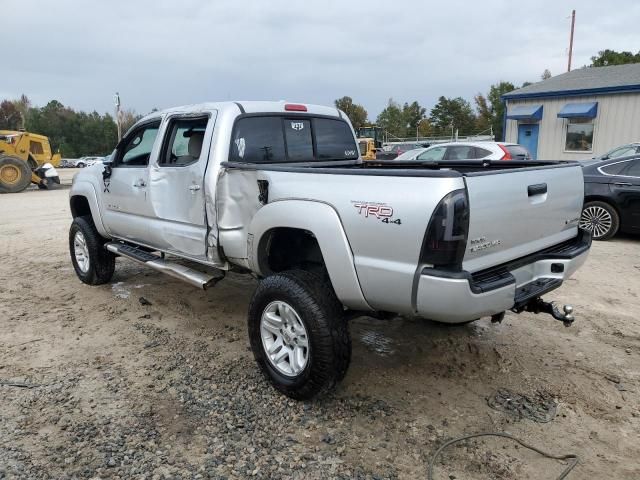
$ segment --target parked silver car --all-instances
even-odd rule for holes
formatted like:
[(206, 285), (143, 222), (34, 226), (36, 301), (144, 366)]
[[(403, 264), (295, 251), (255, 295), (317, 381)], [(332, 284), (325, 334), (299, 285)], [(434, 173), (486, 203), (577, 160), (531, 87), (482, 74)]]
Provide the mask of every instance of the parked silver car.
[(526, 148), (516, 143), (496, 142), (482, 141), (484, 142), (450, 142), (433, 145), (427, 148), (415, 149), (404, 153), (396, 158), (397, 161), (428, 161), (461, 160), (479, 159), (488, 160), (531, 160), (531, 156)]

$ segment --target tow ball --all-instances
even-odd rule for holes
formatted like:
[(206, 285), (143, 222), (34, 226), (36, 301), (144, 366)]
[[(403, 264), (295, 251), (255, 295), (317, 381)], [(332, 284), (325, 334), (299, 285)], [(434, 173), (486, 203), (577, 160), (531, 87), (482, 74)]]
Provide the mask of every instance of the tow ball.
[(520, 313), (524, 311), (535, 313), (535, 314), (544, 313), (550, 314), (553, 318), (562, 322), (566, 328), (572, 325), (575, 319), (573, 315), (573, 307), (570, 305), (564, 305), (561, 312), (559, 308), (552, 302), (545, 302), (541, 297), (536, 297), (524, 305), (511, 309), (516, 313)]

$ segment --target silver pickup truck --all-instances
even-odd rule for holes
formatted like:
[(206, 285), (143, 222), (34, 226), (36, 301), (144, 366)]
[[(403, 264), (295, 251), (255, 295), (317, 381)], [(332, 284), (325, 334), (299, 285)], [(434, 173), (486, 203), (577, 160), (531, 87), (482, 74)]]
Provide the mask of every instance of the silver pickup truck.
[(556, 288), (586, 260), (591, 240), (588, 233), (577, 228), (583, 200), (583, 179), (580, 165), (568, 162), (465, 161), (440, 163), (362, 162), (351, 125), (343, 112), (334, 108), (281, 102), (223, 102), (181, 107), (149, 114), (130, 129), (106, 163), (87, 168), (75, 176), (70, 194), (70, 206), (73, 217), (69, 238), (70, 256), (78, 277), (90, 286), (110, 282), (117, 257), (125, 257), (204, 289), (211, 287), (230, 270), (254, 274), (260, 280), (248, 310), (249, 341), (258, 364), (276, 388), (292, 398), (305, 399), (327, 390), (345, 376), (352, 351), (346, 320), (358, 315), (387, 316), (391, 314), (413, 315), (449, 323), (463, 323), (487, 316), (500, 322), (506, 310), (548, 313), (568, 325), (573, 319), (569, 305), (562, 311), (540, 297)]

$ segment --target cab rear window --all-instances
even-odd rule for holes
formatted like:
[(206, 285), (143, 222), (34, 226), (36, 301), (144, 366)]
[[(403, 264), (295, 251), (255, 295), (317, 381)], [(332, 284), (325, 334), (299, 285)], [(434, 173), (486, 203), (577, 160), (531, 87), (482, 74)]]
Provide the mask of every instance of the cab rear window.
[(303, 162), (358, 159), (359, 153), (351, 129), (344, 120), (307, 116), (293, 116), (272, 115), (268, 116), (249, 116), (238, 119), (234, 126), (230, 151), (230, 161), (253, 163)]

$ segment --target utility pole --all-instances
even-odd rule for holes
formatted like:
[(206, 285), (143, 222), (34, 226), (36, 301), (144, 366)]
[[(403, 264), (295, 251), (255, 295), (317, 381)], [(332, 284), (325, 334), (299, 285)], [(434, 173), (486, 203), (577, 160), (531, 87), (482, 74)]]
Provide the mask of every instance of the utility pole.
[(117, 128), (118, 142), (120, 142), (122, 135), (121, 119), (120, 110), (120, 99), (119, 94), (117, 91), (114, 96), (115, 110), (115, 121), (116, 119)]
[(572, 56), (573, 44), (574, 34), (576, 9), (572, 10), (571, 24), (570, 39), (569, 45), (568, 62), (568, 70), (566, 71), (570, 72), (571, 70)]

